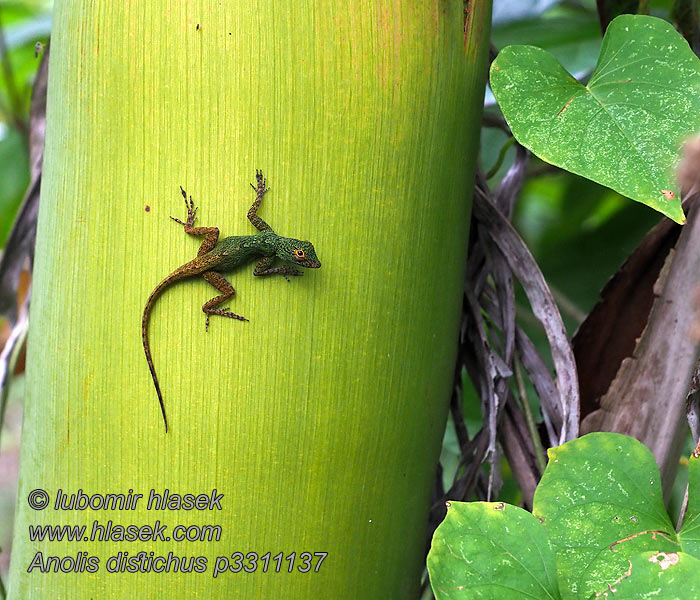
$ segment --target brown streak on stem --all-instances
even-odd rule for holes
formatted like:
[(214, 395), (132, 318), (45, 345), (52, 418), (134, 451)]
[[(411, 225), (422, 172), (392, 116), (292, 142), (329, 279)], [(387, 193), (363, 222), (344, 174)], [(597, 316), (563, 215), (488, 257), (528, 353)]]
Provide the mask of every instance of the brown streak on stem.
[(471, 17), (472, 8), (469, 0), (465, 0), (464, 5), (464, 46), (467, 47), (467, 42), (469, 26), (470, 17)]

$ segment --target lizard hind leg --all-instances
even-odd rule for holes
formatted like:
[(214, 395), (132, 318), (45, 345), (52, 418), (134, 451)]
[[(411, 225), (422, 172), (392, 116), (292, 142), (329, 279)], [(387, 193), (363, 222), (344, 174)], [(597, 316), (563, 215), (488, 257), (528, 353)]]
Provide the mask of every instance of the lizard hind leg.
[(186, 233), (193, 236), (206, 236), (202, 242), (198, 251), (198, 256), (205, 254), (215, 247), (217, 243), (219, 235), (219, 230), (215, 227), (194, 227), (198, 207), (195, 207), (191, 196), (187, 200), (187, 195), (184, 189), (180, 186), (181, 193), (184, 199), (187, 210), (187, 220), (183, 221), (175, 217), (169, 217), (175, 222), (183, 226)]
[(203, 305), (202, 309), (206, 316), (205, 330), (208, 331), (209, 319), (211, 315), (217, 315), (243, 321), (249, 321), (246, 318), (236, 314), (224, 308), (220, 308), (219, 305), (235, 295), (235, 290), (231, 284), (220, 274), (212, 271), (201, 273), (205, 280), (222, 292), (219, 296), (214, 297)]
[(260, 206), (263, 197), (269, 189), (266, 185), (266, 180), (260, 170), (256, 170), (256, 175), (257, 187), (251, 183), (250, 185), (256, 193), (256, 199), (249, 210), (247, 216), (251, 223), (260, 231), (273, 231), (271, 227), (260, 217), (257, 215), (257, 211)]

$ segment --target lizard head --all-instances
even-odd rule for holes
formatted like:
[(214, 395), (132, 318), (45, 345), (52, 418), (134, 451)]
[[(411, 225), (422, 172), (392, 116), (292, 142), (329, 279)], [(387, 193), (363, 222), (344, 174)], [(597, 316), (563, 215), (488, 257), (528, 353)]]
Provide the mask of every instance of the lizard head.
[(313, 244), (307, 241), (303, 241), (291, 238), (281, 238), (277, 249), (276, 256), (283, 261), (306, 268), (319, 268), (321, 264), (317, 257)]

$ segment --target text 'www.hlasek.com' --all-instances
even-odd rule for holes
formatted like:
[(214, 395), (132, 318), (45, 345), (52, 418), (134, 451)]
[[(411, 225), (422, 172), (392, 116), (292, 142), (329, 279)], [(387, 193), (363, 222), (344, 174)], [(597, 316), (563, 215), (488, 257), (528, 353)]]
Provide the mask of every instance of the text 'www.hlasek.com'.
[[(222, 526), (215, 524), (167, 524), (158, 519), (151, 524), (119, 524), (108, 518), (94, 519), (89, 525), (35, 524), (27, 526), (31, 543), (69, 542), (84, 544), (95, 542), (112, 542), (116, 551), (106, 556), (98, 556), (85, 551), (60, 556), (41, 551), (36, 552), (27, 568), (28, 573), (95, 573), (101, 570), (111, 573), (209, 573), (215, 578), (230, 573), (311, 573), (318, 572), (328, 552), (270, 550), (266, 551), (238, 550), (221, 556), (187, 555), (172, 551), (162, 554), (137, 548), (138, 543), (218, 543), (222, 536)], [(215, 489), (205, 494), (176, 494), (167, 489), (158, 491), (152, 489), (147, 495), (136, 493), (131, 489), (125, 494), (87, 494), (81, 489), (72, 494), (58, 489), (52, 501), (48, 492), (42, 489), (35, 489), (28, 493), (28, 506), (38, 512), (50, 507), (57, 512), (120, 511), (148, 510), (169, 511), (176, 515), (188, 514), (192, 511), (221, 511), (224, 496)]]

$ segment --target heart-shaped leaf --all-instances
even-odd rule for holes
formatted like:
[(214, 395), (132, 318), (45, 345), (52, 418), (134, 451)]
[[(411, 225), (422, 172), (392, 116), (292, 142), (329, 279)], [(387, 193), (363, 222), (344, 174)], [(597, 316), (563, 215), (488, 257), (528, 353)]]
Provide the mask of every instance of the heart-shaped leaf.
[(678, 552), (681, 548), (663, 502), (659, 471), (652, 453), (642, 444), (633, 438), (611, 433), (591, 433), (548, 451), (549, 461), (533, 499), (533, 515), (540, 519), (557, 553), (557, 565), (562, 595), (565, 599), (586, 598), (623, 578), (629, 567), (629, 559), (643, 551)]
[(475, 502), (471, 503), (449, 502), (445, 520), (436, 529), (427, 562), (432, 587), (437, 600), (472, 600), (494, 598), (505, 600), (535, 599), (559, 600), (554, 552), (544, 529), (533, 515), (523, 509), (503, 503)]
[(633, 199), (648, 205), (680, 223), (685, 221), (674, 171), (683, 139), (700, 130), (700, 62), (683, 38), (665, 21), (652, 17), (633, 15), (622, 15), (613, 20), (606, 32), (597, 66), (587, 86), (580, 84), (546, 51), (530, 46), (509, 46), (503, 49), (492, 64), (490, 78), (493, 92), (516, 139), (543, 160), (607, 186)]

